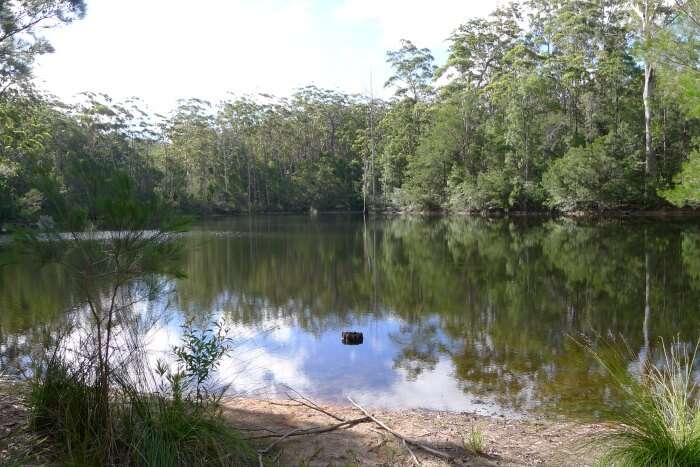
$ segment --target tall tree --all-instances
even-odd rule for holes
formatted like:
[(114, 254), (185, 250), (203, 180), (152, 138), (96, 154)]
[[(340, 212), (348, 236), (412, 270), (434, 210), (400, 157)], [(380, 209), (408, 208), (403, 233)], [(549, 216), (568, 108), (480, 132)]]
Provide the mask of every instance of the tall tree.
[(652, 48), (659, 29), (662, 16), (666, 10), (662, 0), (631, 0), (629, 5), (636, 23), (637, 38), (644, 64), (644, 81), (642, 98), (644, 107), (645, 137), (645, 168), (648, 179), (655, 180), (657, 172), (657, 160), (653, 146), (652, 123), (652, 99), (655, 65), (652, 53)]
[(28, 77), (34, 60), (39, 55), (53, 51), (49, 42), (36, 33), (39, 28), (44, 29), (70, 22), (84, 16), (86, 7), (84, 0), (2, 0), (0, 4), (0, 95), (6, 91), (10, 86)]
[(411, 97), (416, 103), (426, 98), (432, 94), (431, 84), (436, 68), (434, 64), (434, 58), (429, 49), (416, 47), (410, 40), (402, 39), (400, 49), (387, 52), (387, 61), (392, 68), (394, 73), (385, 83), (385, 87), (394, 87), (396, 97)]

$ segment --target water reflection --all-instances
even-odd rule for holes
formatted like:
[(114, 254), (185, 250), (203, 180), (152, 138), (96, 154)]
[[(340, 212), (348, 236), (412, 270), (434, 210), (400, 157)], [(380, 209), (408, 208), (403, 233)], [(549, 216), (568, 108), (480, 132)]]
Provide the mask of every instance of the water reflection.
[[(337, 400), (350, 393), (366, 404), (504, 413), (544, 410), (560, 414), (586, 413), (615, 404), (615, 394), (605, 374), (569, 336), (623, 336), (633, 351), (631, 366), (647, 358), (658, 358), (657, 339), (678, 336), (687, 343), (696, 341), (700, 325), (700, 228), (693, 222), (610, 222), (594, 224), (570, 221), (490, 221), (479, 219), (388, 219), (368, 221), (342, 216), (312, 218), (302, 217), (239, 218), (200, 224), (187, 239), (186, 279), (175, 282), (174, 293), (146, 306), (168, 311), (146, 337), (153, 355), (165, 354), (178, 340), (180, 324), (189, 319), (202, 323), (224, 318), (241, 338), (235, 353), (222, 367), (222, 375), (232, 378), (234, 390), (269, 394), (289, 386), (319, 399)], [(6, 369), (28, 364), (27, 356), (42, 334), (40, 329), (58, 326), (75, 299), (59, 270), (37, 270), (29, 264), (10, 264), (0, 270), (0, 363)], [(342, 330), (363, 330), (363, 346), (343, 346), (339, 340)]]

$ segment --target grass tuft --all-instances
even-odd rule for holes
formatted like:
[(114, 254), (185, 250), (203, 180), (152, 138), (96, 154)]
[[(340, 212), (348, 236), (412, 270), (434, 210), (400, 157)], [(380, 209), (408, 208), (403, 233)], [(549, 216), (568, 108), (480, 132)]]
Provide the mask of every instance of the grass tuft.
[(238, 433), (226, 424), (225, 420), (209, 408), (203, 409), (189, 402), (150, 397), (146, 398), (141, 397), (130, 404), (129, 409), (123, 415), (124, 439), (128, 446), (130, 465), (148, 467), (188, 466), (203, 467), (208, 466), (253, 465), (257, 464), (257, 455), (240, 437)]
[(484, 434), (481, 428), (475, 425), (471, 427), (470, 431), (467, 438), (463, 442), (465, 449), (466, 450), (475, 454), (484, 454), (486, 450), (486, 442)]
[(618, 353), (611, 358), (602, 358), (599, 353), (588, 347), (596, 359), (613, 377), (624, 397), (623, 408), (610, 415), (610, 428), (596, 438), (597, 442), (602, 442), (606, 450), (600, 461), (601, 465), (640, 467), (700, 466), (700, 405), (694, 376), (693, 363), (697, 354), (697, 345), (693, 352), (685, 352), (680, 342), (675, 342), (669, 347), (662, 343), (662, 358), (656, 363), (642, 362), (640, 374), (635, 375), (628, 367), (628, 361)]

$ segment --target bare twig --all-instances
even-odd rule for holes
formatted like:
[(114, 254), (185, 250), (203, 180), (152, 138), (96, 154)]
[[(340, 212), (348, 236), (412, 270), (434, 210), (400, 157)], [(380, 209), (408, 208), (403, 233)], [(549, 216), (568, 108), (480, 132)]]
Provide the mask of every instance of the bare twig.
[(289, 392), (286, 393), (287, 397), (291, 400), (305, 406), (309, 408), (320, 412), (340, 422), (345, 421), (345, 419), (334, 414), (322, 408), (319, 404), (290, 387), (286, 386), (288, 390), (294, 393), (297, 397), (289, 394)]
[(405, 439), (402, 440), (402, 441), (405, 448), (407, 449), (411, 456), (415, 464), (419, 467), (421, 467), (421, 463), (420, 462), (410, 447), (407, 443)]
[(272, 401), (267, 401), (268, 404), (277, 406), (286, 407), (294, 407), (301, 406), (304, 405), (297, 401), (295, 404), (278, 402)]
[(300, 397), (299, 399), (294, 397), (287, 392), (287, 396), (293, 401), (299, 404), (320, 412), (341, 422), (346, 420), (341, 417), (337, 416), (331, 412), (327, 411), (313, 401), (303, 396), (296, 391), (292, 390)]
[(284, 433), (282, 433), (278, 431), (267, 428), (261, 427), (237, 427), (235, 428), (239, 431), (256, 432), (265, 432), (280, 436)]
[(290, 431), (280, 437), (272, 442), (268, 447), (262, 450), (258, 451), (259, 455), (263, 455), (268, 453), (274, 446), (281, 442), (285, 439), (298, 433), (308, 431), (304, 429), (299, 428)]
[(345, 421), (326, 427), (319, 427), (315, 426), (307, 428), (296, 428), (284, 434), (280, 434), (262, 435), (245, 438), (247, 440), (254, 440), (274, 438), (282, 438), (278, 441), (288, 437), (324, 433), (336, 430), (342, 428), (349, 428), (361, 423), (371, 422), (371, 417), (364, 417)]
[(407, 443), (419, 448), (436, 456), (442, 458), (451, 462), (455, 460), (452, 456), (444, 452), (435, 449), (408, 438), (393, 430), (368, 412), (368, 411), (358, 404), (348, 396), (348, 400), (357, 408), (378, 425), (396, 437)]

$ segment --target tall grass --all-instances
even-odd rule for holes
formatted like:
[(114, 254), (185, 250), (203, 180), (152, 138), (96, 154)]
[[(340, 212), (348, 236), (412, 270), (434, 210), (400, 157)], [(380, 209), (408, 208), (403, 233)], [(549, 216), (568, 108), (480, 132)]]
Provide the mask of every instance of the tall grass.
[(38, 369), (30, 391), (29, 404), (31, 414), (30, 423), (33, 431), (52, 440), (57, 460), (78, 466), (95, 466), (106, 465), (113, 458), (116, 451), (112, 434), (115, 428), (110, 414), (105, 414), (101, 398), (103, 394), (99, 385), (95, 384), (85, 373), (61, 360), (53, 359)]
[(187, 401), (159, 397), (135, 395), (121, 415), (122, 435), (128, 455), (128, 465), (148, 467), (189, 466), (240, 466), (257, 464), (257, 455), (211, 406), (203, 408)]
[(642, 361), (638, 375), (628, 369), (628, 360), (618, 353), (610, 357), (605, 357), (588, 347), (597, 360), (615, 380), (624, 397), (624, 406), (611, 414), (609, 428), (595, 438), (606, 449), (600, 461), (601, 465), (609, 465), (631, 467), (643, 467), (700, 466), (700, 407), (693, 363), (697, 354), (697, 345), (694, 351), (687, 352), (679, 341), (675, 341), (668, 347), (662, 342), (662, 355), (657, 363)]
[(138, 355), (127, 372), (113, 372), (108, 415), (102, 411), (102, 387), (95, 377), (93, 365), (56, 358), (51, 359), (39, 368), (30, 396), (33, 429), (51, 438), (60, 450), (57, 461), (76, 466), (194, 467), (259, 466), (257, 454), (225, 420), (220, 403), (220, 394), (201, 389), (206, 378), (192, 378), (195, 371), (200, 375), (215, 366), (217, 361), (225, 352), (223, 339), (212, 338), (210, 331), (197, 332), (189, 330), (194, 347), (201, 348), (198, 343), (211, 343), (208, 353), (191, 355), (185, 346), (173, 350), (183, 358), (187, 357), (190, 366), (178, 365), (189, 370), (172, 372), (161, 362), (153, 373), (149, 367), (146, 359)]

